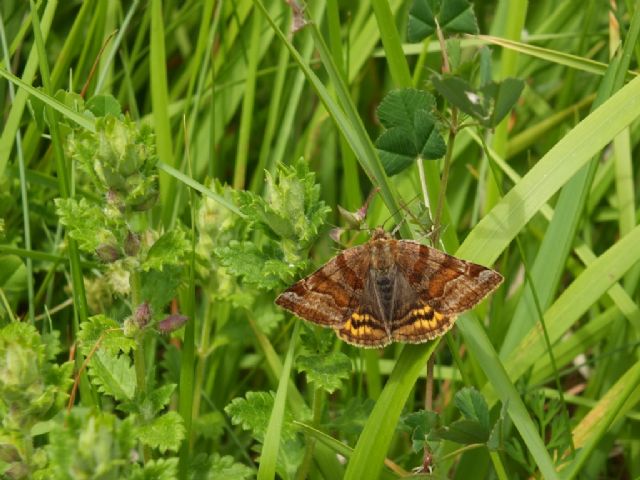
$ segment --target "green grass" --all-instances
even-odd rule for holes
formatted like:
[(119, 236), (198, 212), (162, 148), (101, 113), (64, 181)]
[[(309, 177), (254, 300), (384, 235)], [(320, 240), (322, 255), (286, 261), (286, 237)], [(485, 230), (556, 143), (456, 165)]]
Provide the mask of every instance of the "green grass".
[[(490, 128), (438, 93), (430, 79), (443, 68), (442, 43), (435, 33), (418, 44), (406, 41), (412, 1), (311, 2), (302, 9), (306, 25), (293, 34), (289, 4), (276, 0), (99, 2), (0, 2), (0, 110), (0, 453), (0, 477), (49, 478), (70, 471), (110, 471), (104, 478), (375, 478), (398, 478), (423, 465), (423, 445), (428, 444), (435, 478), (635, 478), (640, 476), (638, 339), (640, 334), (640, 226), (638, 155), (640, 139), (640, 8), (633, 2), (618, 2), (614, 13), (607, 2), (564, 0), (472, 2), (480, 35), (462, 35), (442, 13), (446, 55), (454, 73), (477, 89), (483, 82), (519, 78), (526, 86), (511, 113)], [(329, 239), (330, 228), (345, 225), (336, 207), (357, 211), (374, 187), (379, 189), (364, 220), (369, 227), (399, 225), (398, 237), (430, 243), (433, 217), (441, 218), (435, 236), (439, 249), (502, 272), (505, 284), (475, 310), (462, 314), (445, 341), (375, 350), (359, 350), (277, 308), (272, 302), (282, 290), (345, 248)], [(391, 178), (385, 171), (389, 153), (375, 147), (383, 130), (375, 111), (390, 90), (412, 88), (434, 93), (441, 135), (448, 144), (446, 160), (420, 160)], [(434, 416), (424, 411), (426, 361), (435, 358)], [(135, 149), (132, 172), (126, 156), (111, 159), (106, 144)], [(122, 109), (132, 120), (111, 131), (107, 113)], [(177, 313), (189, 317), (186, 326), (162, 335), (163, 322), (178, 321)], [(367, 234), (348, 231), (345, 242), (365, 242)], [(84, 363), (73, 404), (67, 405), (75, 378)], [(431, 215), (420, 214), (427, 198)], [(449, 179), (442, 196), (442, 173)]]

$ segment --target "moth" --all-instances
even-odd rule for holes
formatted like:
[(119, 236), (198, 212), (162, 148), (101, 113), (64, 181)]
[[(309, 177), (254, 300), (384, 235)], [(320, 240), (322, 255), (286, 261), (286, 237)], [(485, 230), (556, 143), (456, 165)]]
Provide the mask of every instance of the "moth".
[(367, 243), (344, 250), (312, 274), (294, 284), (277, 297), (276, 304), (305, 320), (334, 330), (339, 338), (358, 347), (381, 348), (393, 342), (422, 343), (443, 335), (452, 328), (457, 315), (472, 308), (499, 286), (504, 281), (501, 274), (489, 268), (451, 256), (441, 251), (413, 241), (395, 239), (382, 228), (377, 228)]

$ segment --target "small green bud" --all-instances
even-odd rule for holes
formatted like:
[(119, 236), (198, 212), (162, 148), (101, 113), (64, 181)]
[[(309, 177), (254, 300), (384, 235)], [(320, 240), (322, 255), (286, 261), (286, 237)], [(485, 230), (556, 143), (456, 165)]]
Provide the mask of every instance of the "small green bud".
[(128, 317), (123, 324), (123, 332), (126, 337), (130, 338), (135, 337), (140, 330), (140, 328), (135, 321), (133, 317)]

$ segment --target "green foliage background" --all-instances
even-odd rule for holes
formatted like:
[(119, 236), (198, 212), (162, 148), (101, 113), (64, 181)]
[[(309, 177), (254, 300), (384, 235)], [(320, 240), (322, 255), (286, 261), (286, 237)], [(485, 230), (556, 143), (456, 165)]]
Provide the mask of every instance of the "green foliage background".
[[(0, 2), (0, 108), (3, 114), (0, 156), (0, 475), (9, 478), (396, 478), (423, 466), (428, 451), (435, 478), (635, 478), (640, 476), (640, 361), (638, 161), (640, 102), (639, 59), (640, 7), (633, 1), (547, 1), (385, 0), (294, 2), (248, 0), (28, 2)], [(374, 187), (379, 189), (365, 217), (369, 226), (400, 224), (400, 235), (426, 242), (434, 220), (440, 249), (501, 271), (506, 282), (488, 301), (462, 316), (443, 342), (363, 351), (337, 341), (332, 332), (307, 325), (274, 307), (276, 294), (343, 248), (329, 240), (330, 226), (344, 224), (336, 206), (356, 213)], [(426, 361), (435, 357), (434, 411), (424, 410)], [(342, 236), (352, 243), (366, 240), (366, 232)]]

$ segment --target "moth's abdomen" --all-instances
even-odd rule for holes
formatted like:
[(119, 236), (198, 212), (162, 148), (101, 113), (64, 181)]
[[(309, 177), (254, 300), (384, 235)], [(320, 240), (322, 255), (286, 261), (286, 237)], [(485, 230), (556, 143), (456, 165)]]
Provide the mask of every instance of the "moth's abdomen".
[(380, 275), (376, 277), (376, 285), (378, 290), (381, 295), (387, 296), (387, 295), (391, 297), (392, 295), (393, 284), (393, 280), (390, 276), (386, 275)]
[(393, 298), (394, 278), (390, 275), (381, 274), (383, 275), (377, 275), (375, 281), (377, 290), (384, 315), (386, 319), (391, 319), (393, 315)]

